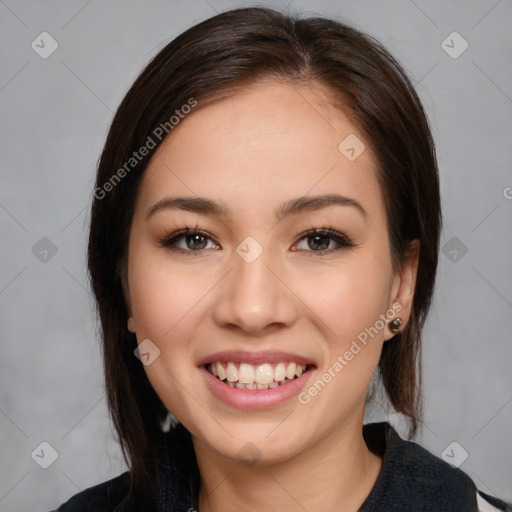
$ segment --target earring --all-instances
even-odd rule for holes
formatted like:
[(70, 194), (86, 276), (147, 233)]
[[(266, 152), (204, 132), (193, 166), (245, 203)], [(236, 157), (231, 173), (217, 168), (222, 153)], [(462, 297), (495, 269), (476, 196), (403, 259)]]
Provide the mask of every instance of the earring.
[(388, 323), (389, 329), (395, 334), (399, 332), (400, 327), (402, 323), (402, 319), (399, 317), (393, 320)]

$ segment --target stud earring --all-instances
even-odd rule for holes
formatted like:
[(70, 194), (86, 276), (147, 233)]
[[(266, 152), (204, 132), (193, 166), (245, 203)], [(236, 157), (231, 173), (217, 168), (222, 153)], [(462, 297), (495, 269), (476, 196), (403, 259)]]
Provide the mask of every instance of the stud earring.
[(398, 317), (388, 323), (389, 329), (395, 334), (399, 332), (400, 327), (402, 324), (402, 319), (399, 317)]

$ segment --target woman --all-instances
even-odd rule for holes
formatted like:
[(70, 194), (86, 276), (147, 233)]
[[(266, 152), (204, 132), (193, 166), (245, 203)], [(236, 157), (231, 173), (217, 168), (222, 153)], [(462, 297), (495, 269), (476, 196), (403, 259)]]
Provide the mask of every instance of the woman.
[(228, 11), (194, 26), (166, 46), (143, 71), (125, 97), (114, 118), (99, 165), (91, 217), (88, 264), (102, 326), (106, 383), (110, 410), (130, 471), (78, 494), (57, 510), (161, 511), (300, 510), (364, 511), (419, 510), (451, 511), (512, 510), (506, 503), (479, 492), (470, 478), (412, 442), (401, 439), (389, 423), (362, 424), (375, 375), (394, 409), (409, 420), (411, 438), (421, 423), (421, 369), (419, 363), (421, 335), (434, 288), (441, 221), (438, 175), (434, 146), (424, 110), (404, 71), (378, 42), (334, 20), (292, 18), (262, 7)]

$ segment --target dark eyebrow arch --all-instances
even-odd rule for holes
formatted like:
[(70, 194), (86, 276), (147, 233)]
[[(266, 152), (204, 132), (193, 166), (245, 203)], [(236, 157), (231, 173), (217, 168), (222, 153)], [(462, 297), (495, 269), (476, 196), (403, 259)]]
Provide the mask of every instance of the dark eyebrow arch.
[[(328, 195), (308, 196), (304, 196), (290, 200), (282, 204), (276, 212), (276, 217), (279, 221), (288, 216), (295, 215), (305, 212), (309, 212), (322, 209), (333, 205), (353, 207), (367, 220), (367, 212), (357, 200), (338, 194), (326, 194)], [(191, 197), (168, 197), (159, 201), (149, 209), (146, 218), (147, 220), (156, 213), (163, 210), (170, 209), (179, 209), (192, 212), (223, 217), (229, 217), (231, 213), (226, 207), (208, 198), (195, 196)]]

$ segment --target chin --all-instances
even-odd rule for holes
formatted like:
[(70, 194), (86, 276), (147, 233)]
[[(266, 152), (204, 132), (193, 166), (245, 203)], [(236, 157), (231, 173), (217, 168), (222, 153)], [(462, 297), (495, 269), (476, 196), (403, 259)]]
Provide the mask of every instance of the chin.
[[(213, 422), (216, 426), (208, 427), (199, 429), (199, 436), (205, 444), (223, 457), (232, 461), (239, 461), (248, 466), (277, 464), (288, 460), (305, 449), (305, 444), (307, 437), (307, 432), (301, 432), (287, 428), (280, 424), (283, 418), (273, 422), (266, 421), (251, 424), (247, 421), (231, 422), (224, 422), (219, 417), (219, 422), (228, 432), (218, 427), (217, 423)], [(211, 437), (213, 431), (219, 432), (219, 436)]]

